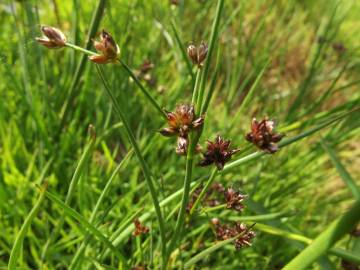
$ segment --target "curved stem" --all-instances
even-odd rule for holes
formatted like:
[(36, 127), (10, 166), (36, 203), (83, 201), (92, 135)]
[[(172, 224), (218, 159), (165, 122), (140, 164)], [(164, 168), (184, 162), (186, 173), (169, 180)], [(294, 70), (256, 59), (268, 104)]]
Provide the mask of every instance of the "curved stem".
[[(139, 80), (137, 76), (136, 76), (128, 65), (119, 58), (118, 58), (116, 62), (116, 63), (120, 63), (121, 65), (139, 88), (153, 107), (158, 111), (163, 118), (167, 119), (167, 115), (161, 107), (144, 86)], [(73, 49), (82, 53), (89, 55), (96, 55), (98, 54), (94, 52), (78, 46), (70, 43), (66, 43), (65, 46)]]
[(207, 192), (209, 188), (213, 182), (218, 171), (217, 168), (214, 168), (209, 178), (204, 187), (201, 191), (201, 192), (197, 198), (190, 211), (190, 215), (189, 216), (191, 217), (196, 209), (198, 205), (201, 201)]
[(205, 89), (206, 82), (208, 75), (211, 61), (215, 46), (216, 41), (218, 37), (219, 27), (221, 15), (224, 4), (224, 0), (219, 0), (218, 3), (216, 12), (216, 16), (212, 26), (211, 36), (210, 39), (209, 48), (201, 78), (199, 91), (197, 101), (198, 112), (200, 112), (203, 104), (203, 100)]
[(74, 44), (70, 43), (66, 42), (68, 43), (65, 43), (65, 46), (73, 49), (80, 52), (90, 55), (96, 55), (98, 54), (94, 52), (78, 46)]
[(185, 177), (184, 181), (183, 194), (181, 202), (181, 206), (173, 234), (173, 236), (169, 244), (167, 258), (170, 254), (174, 248), (178, 240), (182, 230), (185, 219), (186, 208), (188, 203), (190, 190), (190, 186), (192, 174), (193, 166), (193, 160), (195, 149), (199, 136), (191, 134), (189, 141), (189, 147), (187, 156), (186, 161), (186, 170)]
[(138, 78), (132, 71), (130, 67), (120, 59), (118, 59), (118, 60), (122, 66), (127, 72), (128, 74), (134, 81), (143, 93), (148, 100), (157, 111), (161, 114), (163, 118), (167, 119), (167, 115), (157, 102), (151, 95), (148, 91), (141, 83)]
[(164, 220), (162, 214), (156, 192), (151, 174), (149, 169), (143, 157), (140, 149), (136, 141), (135, 137), (127, 120), (125, 116), (110, 87), (108, 84), (100, 66), (98, 64), (96, 67), (105, 89), (113, 104), (116, 112), (118, 116), (122, 121), (124, 126), (130, 142), (138, 159), (145, 179), (149, 189), (155, 210), (159, 224), (160, 235), (161, 241), (162, 255), (164, 261), (166, 257), (166, 248), (165, 225)]

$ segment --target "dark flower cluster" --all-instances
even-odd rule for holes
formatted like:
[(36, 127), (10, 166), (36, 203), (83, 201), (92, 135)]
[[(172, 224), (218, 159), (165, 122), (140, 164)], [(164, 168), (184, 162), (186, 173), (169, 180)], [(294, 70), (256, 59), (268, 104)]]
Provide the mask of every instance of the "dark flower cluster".
[(234, 240), (234, 245), (236, 249), (239, 249), (243, 247), (250, 246), (251, 246), (251, 242), (252, 240), (256, 235), (257, 234), (245, 225), (247, 224), (236, 222), (233, 227), (225, 224), (224, 225), (220, 224), (219, 220), (215, 218), (215, 219), (212, 220), (212, 224), (214, 225), (216, 234), (216, 238), (219, 240), (227, 240), (232, 238), (236, 238)]
[[(228, 209), (232, 209), (236, 211), (241, 212), (245, 206), (241, 203), (248, 197), (238, 191), (237, 191), (231, 187), (225, 188), (221, 183), (215, 182), (209, 189), (202, 200), (202, 204), (211, 207), (219, 206), (222, 202), (222, 200), (225, 200), (227, 210)], [(187, 212), (190, 212), (195, 202), (198, 198), (203, 189), (202, 185), (194, 191), (189, 201), (187, 208)], [(220, 199), (218, 195), (223, 195), (223, 199)]]
[(133, 233), (133, 236), (138, 236), (142, 234), (147, 234), (149, 232), (149, 228), (141, 224), (140, 220), (137, 218), (133, 221), (134, 223), (135, 229)]
[(218, 170), (222, 170), (226, 162), (228, 162), (231, 158), (233, 154), (237, 153), (240, 149), (230, 149), (231, 140), (224, 140), (219, 134), (213, 142), (208, 140), (207, 143), (207, 149), (205, 153), (203, 153), (203, 158), (199, 163), (200, 166), (207, 166), (213, 164), (215, 164), (218, 169)]
[[(168, 127), (164, 128), (160, 131), (161, 134), (168, 137), (173, 136), (178, 136), (177, 143), (176, 153), (182, 155), (186, 154), (188, 145), (188, 136), (190, 131), (199, 129), (203, 125), (204, 119), (203, 117), (195, 118), (195, 111), (193, 105), (185, 104), (181, 104), (176, 107), (175, 112), (166, 111)], [(199, 150), (199, 145), (196, 149)]]
[(266, 118), (259, 122), (254, 117), (251, 124), (251, 132), (246, 135), (246, 140), (252, 143), (260, 149), (268, 153), (273, 153), (277, 152), (279, 148), (276, 143), (280, 141), (284, 136), (283, 134), (275, 133), (274, 129), (275, 127), (275, 122)]

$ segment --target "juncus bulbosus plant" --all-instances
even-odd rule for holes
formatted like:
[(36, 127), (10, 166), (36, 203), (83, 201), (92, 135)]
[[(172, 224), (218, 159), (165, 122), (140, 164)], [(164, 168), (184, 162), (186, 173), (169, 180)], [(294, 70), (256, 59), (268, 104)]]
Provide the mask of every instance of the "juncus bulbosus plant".
[[(165, 136), (177, 137), (176, 150), (168, 155), (177, 153), (186, 156), (185, 176), (182, 196), (178, 210), (173, 211), (172, 215), (177, 214), (176, 223), (171, 226), (166, 224), (163, 209), (159, 202), (159, 195), (154, 182), (154, 176), (145, 160), (129, 123), (127, 123), (126, 114), (118, 104), (101, 67), (97, 66), (98, 73), (108, 95), (113, 103), (115, 111), (124, 125), (125, 131), (137, 157), (152, 198), (158, 222), (158, 228), (152, 227), (151, 231), (137, 219), (134, 220), (134, 235), (144, 234), (144, 241), (150, 241), (147, 235), (159, 233), (161, 245), (160, 250), (162, 260), (161, 267), (165, 269), (171, 256), (179, 249), (186, 225), (192, 219), (196, 219), (201, 212), (199, 207), (204, 201), (202, 194), (206, 194), (211, 186), (211, 181), (207, 182), (202, 189), (197, 190), (193, 199), (189, 199), (191, 195), (191, 183), (194, 179), (193, 170), (205, 171), (201, 166), (213, 168), (212, 179), (235, 164), (241, 159), (230, 162), (238, 157), (239, 150), (230, 148), (230, 137), (226, 140), (219, 136), (213, 141), (208, 141), (207, 145), (203, 147), (203, 158), (196, 156), (200, 149), (200, 143), (209, 138), (201, 138), (205, 123), (212, 123), (206, 116), (213, 93), (205, 87), (208, 77), (210, 63), (213, 59), (223, 1), (220, 0), (209, 46), (203, 41), (198, 48), (191, 44), (187, 50), (189, 59), (193, 64), (197, 72), (192, 99), (178, 105), (174, 112), (166, 111), (161, 108), (169, 108), (168, 104), (159, 105), (157, 101), (147, 89), (137, 80), (138, 76), (122, 61), (119, 47), (110, 33), (104, 30), (100, 32), (98, 39), (94, 40), (94, 45), (96, 52), (85, 49), (68, 42), (64, 34), (60, 30), (50, 27), (42, 28), (44, 38), (38, 38), (37, 41), (48, 48), (59, 48), (68, 47), (89, 55), (89, 60), (97, 64), (120, 64), (139, 87), (145, 97), (158, 113), (155, 117), (163, 120), (163, 129), (159, 132)], [(246, 135), (239, 132), (239, 137), (245, 135), (246, 139), (260, 149), (259, 156), (263, 153), (274, 153), (282, 147), (281, 142), (283, 135), (274, 132), (274, 121), (266, 119), (260, 122), (253, 120), (250, 133)], [(245, 223), (236, 223), (232, 226), (215, 223), (215, 236), (220, 241), (233, 239), (236, 249), (249, 246), (255, 234)], [(247, 195), (228, 186), (221, 193), (222, 200), (218, 198), (210, 203), (209, 207), (217, 207), (224, 203), (224, 209), (240, 212), (245, 208), (244, 202)], [(250, 114), (245, 118), (250, 122)], [(179, 156), (179, 165), (183, 159)]]
[[(164, 110), (167, 126), (159, 131), (162, 135), (168, 137), (177, 137), (176, 153), (182, 155), (186, 156), (186, 169), (184, 184), (184, 191), (182, 201), (173, 235), (170, 239), (166, 239), (166, 233), (164, 223), (163, 215), (161, 211), (150, 173), (132, 133), (130, 126), (126, 129), (132, 145), (138, 158), (142, 165), (145, 178), (147, 178), (148, 183), (153, 199), (154, 206), (157, 211), (158, 223), (159, 221), (163, 257), (162, 268), (165, 268), (170, 255), (178, 245), (179, 235), (184, 230), (186, 211), (190, 209), (194, 211), (189, 205), (190, 185), (193, 166), (194, 155), (200, 152), (201, 147), (199, 142), (205, 119), (205, 111), (200, 115), (200, 110), (195, 111), (195, 106), (200, 106), (204, 103), (197, 96), (197, 104), (189, 103), (178, 104), (174, 112)], [(46, 37), (35, 39), (40, 43), (49, 48), (56, 48), (69, 47), (89, 55), (89, 60), (97, 64), (114, 64), (121, 63), (120, 58), (120, 49), (112, 35), (105, 30), (100, 31), (99, 39), (94, 39), (94, 46), (98, 53), (90, 51), (67, 42), (65, 35), (58, 29), (47, 26), (40, 28)], [(230, 149), (230, 140), (225, 140), (221, 137), (217, 136), (214, 142), (209, 141), (206, 150), (203, 154), (204, 158), (198, 162), (199, 166), (209, 166), (214, 164), (218, 170), (222, 170), (226, 162), (230, 161), (231, 157), (240, 150), (236, 149)], [(189, 45), (187, 52), (189, 58), (199, 70), (203, 68), (208, 52), (208, 46), (203, 40), (198, 48), (193, 45)], [(225, 196), (227, 208), (239, 211), (243, 209), (242, 201), (246, 197), (230, 188), (225, 191)], [(117, 111), (121, 120), (126, 123), (123, 113), (117, 104), (108, 85), (101, 68), (98, 68), (98, 72)], [(149, 230), (146, 226), (142, 225), (138, 218), (134, 220), (135, 229), (133, 235), (147, 234)], [(237, 230), (237, 224), (227, 236), (234, 237), (238, 234), (243, 234), (247, 229)], [(198, 75), (194, 92), (199, 91), (201, 77)], [(148, 97), (151, 103), (156, 103), (155, 99), (145, 90)], [(234, 242), (240, 243), (249, 233), (241, 237)], [(237, 248), (244, 245), (236, 244)], [(248, 241), (250, 241), (251, 237), (247, 237)], [(141, 85), (142, 90), (146, 88)], [(211, 99), (211, 95), (206, 98)], [(141, 84), (139, 80), (137, 84)], [(136, 77), (134, 73), (131, 74)]]
[[(229, 269), (265, 269), (282, 265), (300, 251), (293, 241), (274, 241), (274, 237), (263, 238), (263, 234), (274, 234), (310, 245), (310, 249), (286, 269), (307, 269), (316, 256), (332, 269), (340, 267), (339, 260), (333, 260), (334, 254), (353, 265), (359, 257), (347, 253), (345, 240), (334, 248), (330, 247), (340, 237), (339, 228), (346, 233), (359, 211), (352, 211), (325, 231), (326, 219), (349, 209), (350, 195), (359, 198), (356, 185), (338, 160), (353, 156), (356, 151), (348, 151), (347, 144), (356, 133), (356, 116), (329, 130), (321, 130), (358, 103), (356, 94), (351, 92), (358, 83), (356, 72), (356, 57), (351, 57), (356, 46), (344, 38), (344, 28), (323, 8), (320, 25), (314, 15), (304, 26), (302, 18), (308, 14), (308, 4), (299, 9), (294, 0), (278, 5), (277, 1), (226, 1), (225, 20), (216, 15), (213, 31), (208, 23), (214, 14), (216, 1), (169, 1), (175, 5), (157, 4), (153, 1), (99, 1), (54, 1), (53, 5), (38, 5), (37, 1), (8, 1), (2, 10), (4, 44), (0, 58), (1, 129), (0, 216), (0, 265), (4, 267), (9, 258), (9, 269), (30, 268), (91, 269), (95, 268), (156, 269), (168, 265), (168, 269), (215, 268), (225, 265)], [(58, 29), (44, 26), (38, 40), (40, 47), (29, 40), (40, 20), (57, 21)], [(168, 122), (169, 111), (176, 113), (176, 104), (183, 107), (190, 117), (178, 123)], [(331, 184), (339, 170), (346, 185), (336, 185), (336, 196), (328, 196)], [(50, 187), (40, 189), (38, 201), (33, 201), (33, 182), (40, 186), (48, 178)], [(84, 136), (86, 127), (90, 122), (97, 126), (97, 135)], [(251, 230), (264, 232), (255, 238), (247, 230), (254, 222), (258, 223)], [(300, 236), (300, 230), (310, 236), (322, 231), (319, 240)], [(169, 138), (161, 137), (156, 131), (166, 127)], [(215, 134), (222, 134), (223, 144), (214, 142)], [(308, 220), (320, 220), (311, 226), (302, 227)], [(110, 104), (100, 90), (105, 90), (114, 104)], [(272, 118), (282, 121), (277, 132)], [(88, 16), (93, 4), (97, 6), (90, 21)], [(208, 221), (214, 217), (220, 220), (217, 227)], [(312, 135), (306, 143), (291, 143)], [(317, 32), (323, 37), (323, 42), (316, 43)], [(259, 117), (247, 130), (253, 116)], [(238, 252), (233, 245), (247, 249)], [(200, 125), (194, 121), (202, 118), (204, 123)], [(316, 147), (319, 139), (323, 147)], [(54, 51), (45, 51), (42, 45)], [(289, 135), (281, 140), (283, 132)], [(263, 120), (266, 113), (271, 118)], [(214, 145), (209, 148), (208, 139)], [(102, 25), (111, 24), (111, 29)]]

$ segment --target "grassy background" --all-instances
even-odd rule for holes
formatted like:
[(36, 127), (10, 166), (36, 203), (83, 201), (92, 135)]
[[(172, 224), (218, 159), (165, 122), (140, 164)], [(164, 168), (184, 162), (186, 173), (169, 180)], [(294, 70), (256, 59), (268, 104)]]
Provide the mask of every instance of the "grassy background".
[[(98, 77), (94, 65), (87, 63), (74, 95), (70, 96), (70, 89), (81, 54), (71, 50), (50, 51), (39, 46), (33, 38), (40, 35), (39, 24), (53, 25), (62, 29), (73, 43), (84, 45), (96, 1), (4, 1), (0, 3), (0, 60), (0, 266), (5, 270), (16, 235), (39, 195), (36, 186), (47, 180), (50, 184), (48, 190), (64, 201), (77, 165), (89, 142), (88, 124), (95, 126), (97, 135), (94, 147), (88, 150), (89, 158), (79, 172), (79, 180), (69, 205), (88, 220), (99, 195), (117, 165), (130, 150), (127, 138)], [(360, 4), (355, 1), (257, 1), (226, 1), (221, 23), (217, 54), (218, 74), (214, 81), (215, 95), (210, 106), (201, 142), (218, 134), (232, 139), (234, 145), (243, 149), (239, 158), (255, 151), (244, 139), (252, 118), (267, 116), (276, 119), (280, 130), (292, 137), (335, 116), (359, 106), (359, 25)], [(181, 264), (216, 241), (208, 222), (211, 217), (218, 217), (222, 220), (279, 212), (277, 216), (259, 222), (313, 239), (353, 203), (354, 199), (320, 142), (322, 136), (352, 177), (359, 181), (359, 112), (354, 112), (337, 124), (282, 149), (273, 156), (267, 155), (255, 161), (228, 171), (215, 179), (227, 186), (236, 186), (249, 195), (248, 206), (242, 215), (226, 210), (212, 211), (208, 215), (196, 216), (189, 225), (182, 241), (183, 249), (172, 256), (173, 268), (180, 268)], [(146, 86), (162, 106), (171, 111), (178, 103), (190, 100), (193, 83), (171, 27), (172, 20), (178, 30), (183, 45), (209, 39), (216, 1), (188, 1), (172, 7), (168, 1), (108, 1), (99, 29), (109, 30), (119, 44), (123, 60), (136, 70), (146, 59), (155, 64), (150, 76), (157, 82)], [(162, 137), (156, 131), (165, 124), (120, 66), (106, 65), (105, 72), (130, 123), (156, 180), (160, 201), (182, 187), (186, 161), (173, 153), (175, 140)], [(84, 238), (84, 227), (67, 215), (56, 240), (51, 245), (44, 261), (40, 257), (47, 239), (63, 216), (62, 207), (46, 199), (34, 219), (25, 239), (19, 261), (21, 269), (66, 269)], [(151, 207), (151, 200), (136, 159), (131, 157), (120, 169), (96, 217), (98, 230), (109, 237), (136, 212), (147, 213)], [(254, 227), (257, 235), (252, 247), (236, 251), (232, 245), (227, 245), (197, 263), (198, 269), (222, 268), (231, 269), (280, 269), (304, 247), (297, 242), (259, 230)], [(118, 247), (133, 265), (159, 265), (159, 241), (156, 218), (152, 213), (146, 224), (151, 227), (151, 234), (138, 241), (128, 234)], [(101, 261), (97, 255), (106, 249), (103, 243), (91, 237), (81, 268), (118, 267), (117, 257), (109, 256)], [(313, 265), (313, 269), (341, 269), (339, 257), (329, 255)], [(337, 246), (360, 254), (360, 241), (347, 235)], [(258, 77), (259, 83), (249, 103), (239, 107)], [(209, 169), (197, 168), (194, 173), (194, 179), (208, 175)], [(166, 217), (180, 201), (180, 198), (163, 208)], [(61, 122), (62, 108), (68, 101), (70, 105), (66, 119)], [(169, 233), (175, 222), (171, 217), (167, 223)], [(267, 63), (264, 76), (258, 76)], [(345, 51), (336, 50), (340, 43)]]

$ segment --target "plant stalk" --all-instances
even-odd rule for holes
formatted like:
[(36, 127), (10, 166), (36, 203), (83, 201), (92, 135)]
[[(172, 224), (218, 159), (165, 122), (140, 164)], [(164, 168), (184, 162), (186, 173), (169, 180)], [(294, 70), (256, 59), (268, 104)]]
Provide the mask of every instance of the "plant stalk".
[(96, 65), (99, 76), (103, 84), (107, 94), (111, 100), (114, 106), (115, 111), (122, 122), (124, 126), (130, 142), (138, 159), (145, 179), (149, 189), (155, 210), (159, 225), (160, 234), (161, 242), (161, 246), (163, 261), (165, 260), (166, 256), (166, 244), (165, 229), (165, 225), (162, 213), (160, 207), (156, 192), (151, 174), (149, 169), (143, 157), (140, 149), (137, 143), (134, 135), (122, 109), (115, 97), (103, 73), (102, 68), (98, 65)]

